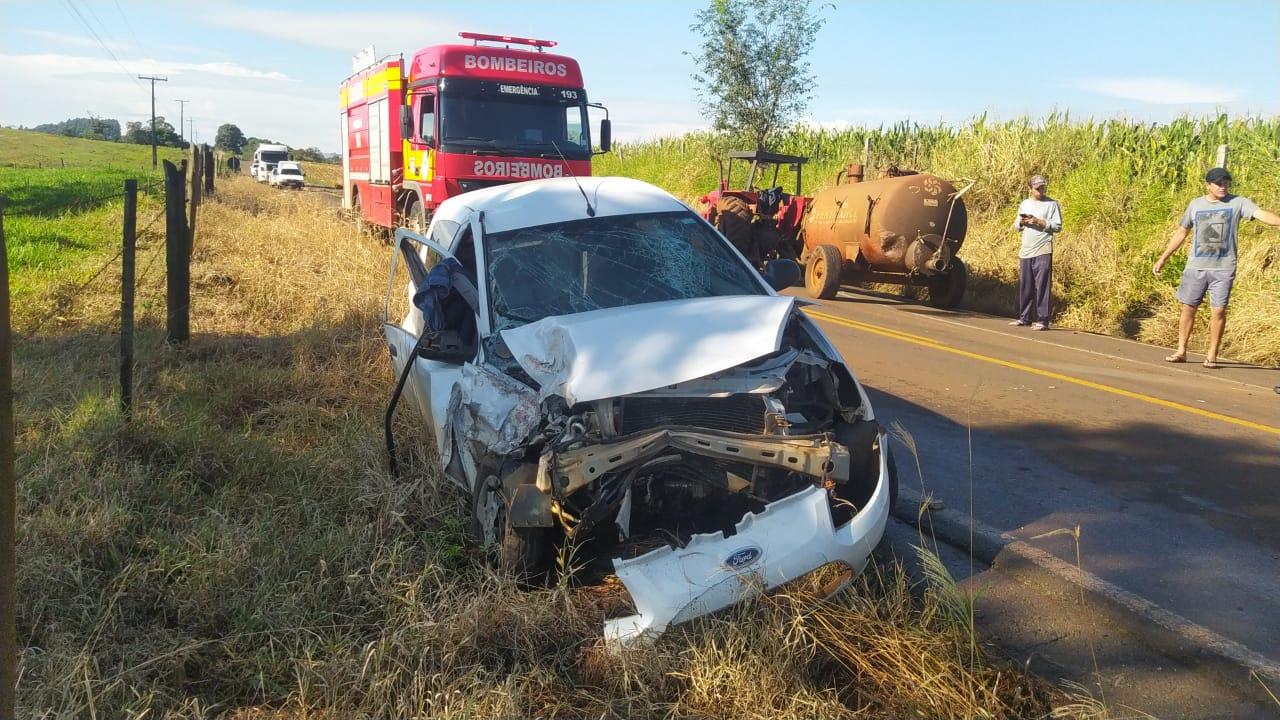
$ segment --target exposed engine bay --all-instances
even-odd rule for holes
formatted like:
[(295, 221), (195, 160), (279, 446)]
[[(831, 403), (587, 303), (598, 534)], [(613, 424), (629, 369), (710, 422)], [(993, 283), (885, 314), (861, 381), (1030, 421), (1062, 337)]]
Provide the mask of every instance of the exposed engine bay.
[[(811, 488), (821, 491), (833, 527), (841, 527), (869, 504), (881, 481), (881, 434), (854, 379), (840, 361), (831, 359), (807, 329), (807, 319), (792, 307), (776, 351), (729, 370), (631, 395), (590, 400), (569, 407), (561, 395), (543, 397), (536, 415), (530, 411), (538, 386), (499, 339), (489, 355), (503, 374), (525, 386), (525, 410), (515, 414), (535, 422), (523, 443), (484, 443), (489, 450), (510, 448), (502, 455), (466, 453), (478, 427), (455, 424), (450, 474), (475, 475), (475, 513), (481, 541), (497, 546), (501, 561), (529, 581), (543, 580), (567, 547), (588, 582), (615, 572), (617, 564), (663, 548), (685, 550), (696, 536), (712, 534), (731, 541), (745, 517), (764, 514), (771, 504)], [(464, 399), (458, 398), (458, 418), (467, 416)], [(735, 561), (749, 567), (755, 558), (742, 555)]]

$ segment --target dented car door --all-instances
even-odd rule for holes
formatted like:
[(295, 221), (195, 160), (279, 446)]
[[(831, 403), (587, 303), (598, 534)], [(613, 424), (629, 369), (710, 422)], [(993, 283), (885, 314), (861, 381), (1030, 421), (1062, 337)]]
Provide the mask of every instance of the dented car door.
[[(462, 265), (440, 240), (452, 235), (455, 243), (461, 235), (470, 234), (470, 227), (442, 221), (432, 226), (432, 237), (425, 237), (402, 228), (396, 232), (396, 250), (393, 254), (384, 313), (383, 330), (397, 378), (404, 372), (407, 363), (413, 363), (404, 391), (430, 423), (438, 450), (444, 452), (447, 439), (445, 415), (453, 387), (457, 384), (464, 363), (475, 358), (478, 346), (479, 325), (474, 293), (463, 310), (456, 306), (447, 313), (437, 313), (435, 328), (421, 305), (429, 300), (457, 302), (457, 298), (423, 298), (430, 292), (429, 281), (445, 262)], [(468, 347), (444, 348), (422, 334), (460, 333), (470, 334)]]

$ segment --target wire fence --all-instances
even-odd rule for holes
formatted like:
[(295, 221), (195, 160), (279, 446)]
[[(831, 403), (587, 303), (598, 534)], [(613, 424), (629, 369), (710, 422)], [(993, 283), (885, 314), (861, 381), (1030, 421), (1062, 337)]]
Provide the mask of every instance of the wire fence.
[[(10, 218), (27, 217), (47, 217), (99, 206), (112, 200), (123, 200), (123, 194), (121, 190), (117, 189), (109, 192), (89, 197), (77, 198), (73, 201), (45, 208), (18, 208), (11, 210), (6, 208), (5, 215)], [(137, 187), (139, 194), (152, 195), (157, 188), (163, 188), (163, 180), (157, 180)], [(9, 205), (20, 205), (22, 200), (5, 203)]]
[[(119, 200), (122, 204), (121, 240), (103, 261), (95, 263), (88, 277), (68, 288), (68, 283), (59, 283), (46, 295), (51, 302), (46, 311), (39, 314), (23, 334), (33, 338), (52, 320), (68, 317), (76, 303), (88, 295), (101, 296), (102, 292), (90, 293), (91, 289), (115, 277), (120, 293), (121, 408), (126, 418), (130, 418), (132, 391), (133, 337), (136, 291), (147, 280), (161, 255), (167, 255), (164, 298), (166, 306), (166, 343), (185, 344), (190, 337), (190, 264), (200, 198), (213, 194), (215, 176), (212, 150), (207, 146), (193, 146), (192, 157), (178, 165), (165, 161), (164, 180), (142, 184), (132, 179), (123, 181), (123, 189), (74, 198), (68, 202), (47, 204), (35, 211), (26, 208), (8, 213), (0, 203), (0, 233), (4, 232), (4, 220), (9, 217), (43, 217), (54, 223), (54, 216)], [(162, 188), (164, 206), (139, 222), (137, 196), (153, 193)], [(148, 254), (141, 273), (135, 273), (139, 252)], [(55, 187), (51, 194), (74, 192), (75, 188)], [(149, 297), (142, 308), (144, 315), (155, 303)], [(7, 273), (7, 258), (1, 258)], [(108, 272), (118, 267), (120, 272)]]

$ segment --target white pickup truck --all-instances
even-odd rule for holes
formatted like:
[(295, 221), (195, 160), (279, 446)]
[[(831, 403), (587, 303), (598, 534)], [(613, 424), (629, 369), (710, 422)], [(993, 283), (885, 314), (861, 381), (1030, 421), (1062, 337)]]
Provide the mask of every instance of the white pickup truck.
[(273, 187), (300, 189), (305, 185), (305, 178), (300, 163), (295, 161), (282, 161), (270, 171), (269, 184)]

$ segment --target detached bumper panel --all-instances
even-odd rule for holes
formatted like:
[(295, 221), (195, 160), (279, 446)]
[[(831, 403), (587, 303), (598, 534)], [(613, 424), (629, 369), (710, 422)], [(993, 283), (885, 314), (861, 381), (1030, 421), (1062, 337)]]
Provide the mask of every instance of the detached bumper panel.
[[(841, 561), (859, 574), (884, 533), (889, 509), (888, 469), (882, 452), (877, 486), (867, 506), (840, 528), (833, 527), (826, 490), (819, 487), (808, 488), (767, 505), (761, 513), (747, 515), (736, 526), (736, 534), (727, 538), (718, 532), (693, 536), (685, 548), (662, 547), (633, 559), (614, 559), (614, 569), (630, 594), (638, 614), (606, 621), (603, 634), (608, 641), (629, 644), (646, 637), (657, 637), (670, 626), (731, 606), (759, 593), (805, 575), (830, 562)], [(888, 440), (881, 436), (882, 448)]]

